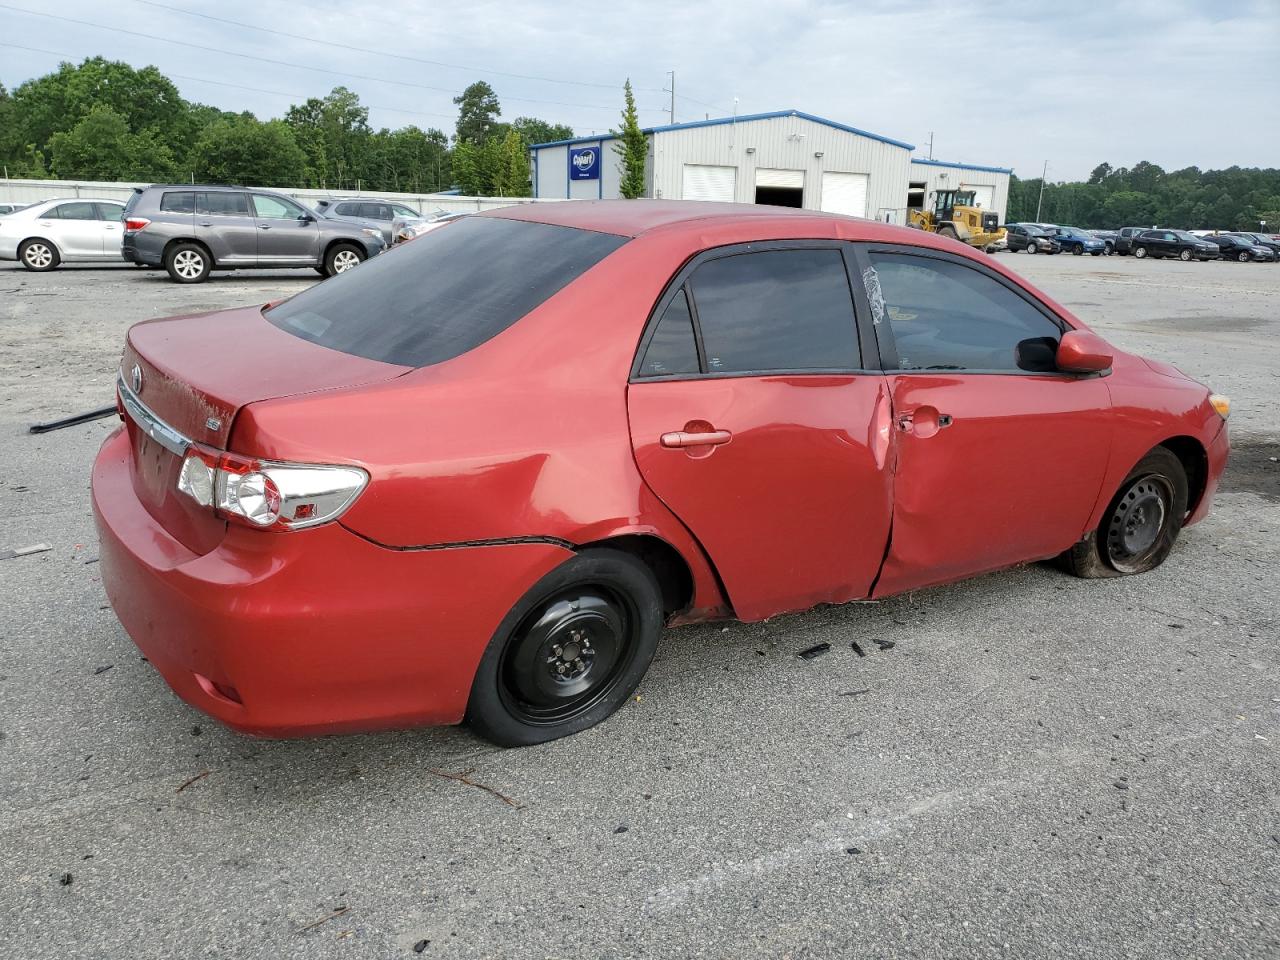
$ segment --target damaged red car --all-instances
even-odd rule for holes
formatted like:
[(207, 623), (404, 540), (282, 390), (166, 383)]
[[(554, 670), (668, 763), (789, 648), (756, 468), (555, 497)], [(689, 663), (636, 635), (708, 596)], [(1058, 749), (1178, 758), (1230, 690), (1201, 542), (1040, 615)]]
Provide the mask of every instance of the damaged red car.
[(1138, 574), (1165, 562), (1181, 529), (1205, 516), (1228, 455), (1227, 401), (1169, 366), (1116, 350), (1055, 302), (991, 259), (944, 238), (883, 224), (792, 209), (658, 201), (519, 205), (464, 219), (273, 305), (142, 322), (129, 331), (117, 390), (123, 423), (103, 444), (91, 480), (106, 592), (127, 631), (180, 697), (233, 728), (261, 735), (292, 735), (468, 721), (483, 736), (507, 746), (547, 741), (601, 722), (637, 689), (665, 625), (719, 617), (756, 620), (814, 605), (885, 596), (1049, 557), (1085, 578)]

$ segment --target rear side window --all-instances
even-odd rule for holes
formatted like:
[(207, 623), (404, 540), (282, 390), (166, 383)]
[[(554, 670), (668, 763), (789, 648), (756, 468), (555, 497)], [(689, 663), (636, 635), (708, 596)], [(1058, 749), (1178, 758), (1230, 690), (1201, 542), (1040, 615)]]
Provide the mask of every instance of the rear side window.
[(686, 291), (682, 286), (664, 311), (647, 346), (639, 372), (640, 377), (655, 377), (699, 373), (699, 363), (691, 314)]
[(696, 269), (690, 282), (709, 373), (737, 373), (860, 368), (861, 363), (850, 289), (841, 251), (833, 249), (790, 249), (735, 255), (709, 261)]
[(359, 208), (360, 204), (350, 203), (344, 203), (336, 206), (334, 212), (339, 216), (360, 216)]
[(984, 272), (950, 261), (910, 255), (875, 253), (870, 255), (875, 276), (865, 278), (874, 313), (888, 321), (897, 347), (899, 370), (954, 370), (1047, 372), (1054, 370), (1054, 356), (1061, 329), (1027, 301)]
[(264, 314), (275, 326), (314, 343), (346, 353), (395, 364), (420, 367), (451, 360), (497, 335), (622, 246), (629, 238), (571, 228), (490, 217), (472, 217), (427, 234), (304, 291)]
[(110, 222), (118, 222), (123, 219), (124, 209), (124, 205), (109, 203), (97, 203), (98, 216), (97, 219)]
[(162, 212), (189, 214), (194, 213), (195, 207), (195, 193), (190, 191), (180, 191), (176, 192), (165, 192), (162, 196), (160, 206)]
[(203, 215), (244, 216), (250, 215), (247, 195), (242, 193), (224, 192), (197, 193), (196, 212)]

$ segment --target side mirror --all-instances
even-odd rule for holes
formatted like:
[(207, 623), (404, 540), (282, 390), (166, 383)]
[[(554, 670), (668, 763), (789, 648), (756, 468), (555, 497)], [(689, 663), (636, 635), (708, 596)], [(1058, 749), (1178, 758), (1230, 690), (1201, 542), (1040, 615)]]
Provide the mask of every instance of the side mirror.
[(1111, 369), (1113, 362), (1112, 348), (1101, 338), (1091, 332), (1082, 330), (1072, 330), (1065, 333), (1060, 340), (1056, 353), (1056, 365), (1058, 370), (1071, 373), (1098, 373)]
[(305, 223), (310, 223), (316, 221), (316, 217), (312, 214), (304, 213), (299, 216), (298, 220)]

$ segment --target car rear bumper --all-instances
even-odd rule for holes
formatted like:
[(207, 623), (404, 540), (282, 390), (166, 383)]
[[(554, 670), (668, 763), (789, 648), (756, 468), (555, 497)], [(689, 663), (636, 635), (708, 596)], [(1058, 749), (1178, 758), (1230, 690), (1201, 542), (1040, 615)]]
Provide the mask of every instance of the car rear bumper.
[(231, 526), (221, 545), (203, 556), (188, 551), (154, 520), (133, 492), (128, 435), (119, 430), (106, 440), (93, 467), (92, 501), (99, 534), (102, 577), (109, 600), (126, 631), (175, 692), (192, 705), (236, 730), (259, 735), (292, 736), (459, 722), (463, 717), (476, 667), (499, 623), (529, 587), (571, 554), (564, 547), (539, 543), (500, 544), (442, 549), (396, 550), (373, 544), (336, 523), (297, 533), (273, 534)]
[(140, 232), (125, 233), (122, 239), (121, 255), (125, 261), (159, 267), (163, 265), (163, 258), (164, 240), (155, 242), (155, 238), (150, 238), (151, 242)]

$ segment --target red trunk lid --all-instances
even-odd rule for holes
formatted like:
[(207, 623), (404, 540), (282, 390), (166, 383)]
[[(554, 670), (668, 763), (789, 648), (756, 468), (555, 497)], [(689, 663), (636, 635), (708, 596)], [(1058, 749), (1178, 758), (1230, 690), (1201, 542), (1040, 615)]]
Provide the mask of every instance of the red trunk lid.
[[(149, 321), (131, 327), (120, 367), (125, 384), (148, 411), (183, 437), (225, 451), (237, 411), (251, 402), (330, 389), (355, 387), (390, 380), (412, 368), (357, 357), (322, 347), (280, 330), (263, 318), (261, 306)], [(176, 539), (193, 552), (203, 554), (215, 548), (225, 532), (225, 522), (176, 490), (182, 457), (140, 429), (130, 416), (125, 417), (133, 445), (133, 488), (150, 514)]]

